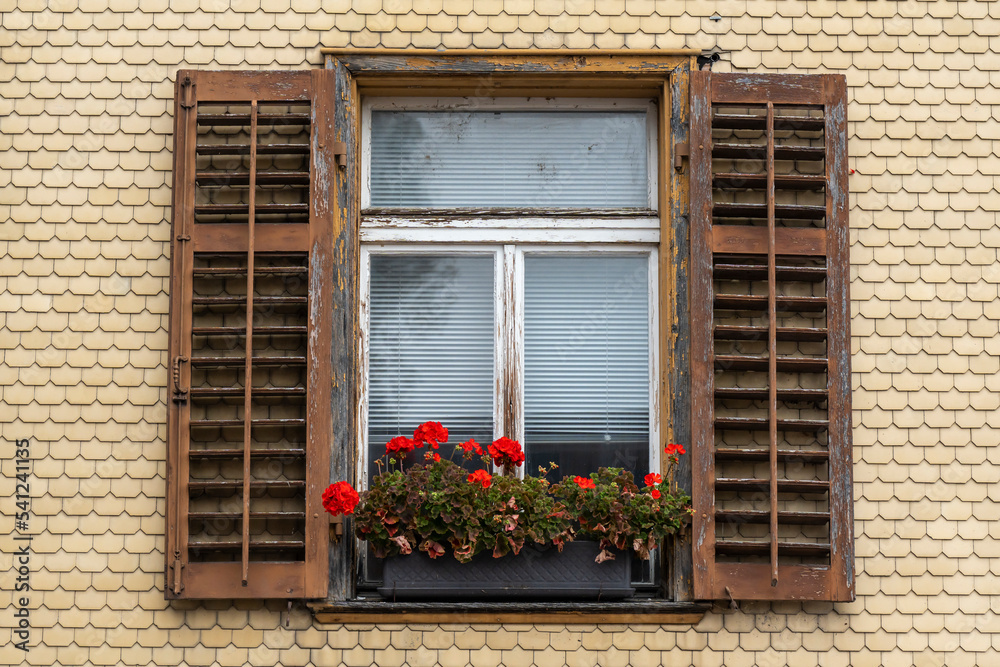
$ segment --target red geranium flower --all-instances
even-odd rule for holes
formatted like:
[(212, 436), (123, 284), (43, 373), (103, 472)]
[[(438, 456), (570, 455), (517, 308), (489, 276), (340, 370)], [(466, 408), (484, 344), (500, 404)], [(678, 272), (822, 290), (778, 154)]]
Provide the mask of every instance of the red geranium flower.
[(470, 474), (466, 480), (470, 483), (480, 483), (483, 489), (490, 488), (492, 477), (486, 470), (479, 469)]
[(350, 484), (345, 481), (340, 481), (330, 485), (322, 494), (322, 503), (325, 510), (333, 516), (337, 516), (341, 514), (353, 514), (355, 508), (359, 501), (359, 495), (356, 490), (352, 488)]
[(431, 449), (438, 449), (439, 445), (447, 441), (448, 437), (448, 430), (439, 422), (426, 422), (415, 429), (413, 437), (414, 441), (420, 444), (427, 443)]
[(656, 489), (652, 489), (651, 494), (652, 498), (657, 499), (661, 498), (661, 492)]
[(662, 482), (662, 475), (655, 473), (650, 473), (644, 476), (644, 482), (646, 486), (654, 486)]
[(493, 442), (488, 448), (489, 454), (492, 458), (494, 463), (501, 467), (513, 467), (521, 465), (526, 460), (520, 444), (516, 441), (505, 437), (501, 437)]
[(416, 442), (403, 436), (398, 436), (391, 439), (386, 445), (386, 450), (387, 454), (398, 453), (405, 454), (412, 451), (417, 447), (421, 445)]
[(461, 447), (463, 451), (467, 452), (473, 452), (478, 455), (482, 455), (484, 453), (480, 445), (473, 438), (465, 442), (460, 443), (459, 447)]
[(674, 457), (685, 454), (686, 452), (685, 448), (681, 445), (672, 443), (665, 446), (665, 451), (668, 457)]
[(575, 476), (573, 480), (580, 488), (585, 489), (592, 489), (596, 488), (595, 482), (591, 479), (579, 476)]

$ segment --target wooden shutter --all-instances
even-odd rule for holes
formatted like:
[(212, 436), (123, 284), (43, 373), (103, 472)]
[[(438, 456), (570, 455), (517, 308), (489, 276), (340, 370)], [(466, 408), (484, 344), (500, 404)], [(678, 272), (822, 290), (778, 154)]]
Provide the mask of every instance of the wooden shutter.
[(321, 507), (321, 492), (329, 480), (330, 414), (330, 277), (322, 273), (332, 251), (333, 208), (333, 85), (330, 71), (273, 72), (178, 72), (176, 91), (170, 334), (170, 400), (168, 412), (168, 502), (166, 595), (170, 598), (293, 598), (326, 596), (329, 526)]
[(854, 595), (853, 566), (847, 202), (846, 85), (842, 76), (716, 74), (696, 71), (691, 78), (692, 350), (692, 407), (695, 597), (700, 599), (815, 600), (852, 600)]

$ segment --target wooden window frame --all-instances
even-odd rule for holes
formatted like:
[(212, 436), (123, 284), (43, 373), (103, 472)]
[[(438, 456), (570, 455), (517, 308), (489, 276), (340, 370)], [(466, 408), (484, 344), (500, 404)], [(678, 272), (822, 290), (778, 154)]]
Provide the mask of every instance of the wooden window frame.
[[(513, 52), (490, 54), (479, 52), (404, 52), (356, 50), (326, 52), (326, 67), (335, 71), (338, 104), (336, 138), (347, 145), (349, 168), (337, 197), (354, 238), (344, 249), (352, 253), (349, 265), (360, 266), (361, 242), (423, 241), (434, 238), (406, 228), (398, 216), (362, 211), (362, 107), (364, 98), (409, 97), (524, 97), (536, 96), (603, 99), (643, 98), (657, 101), (655, 209), (636, 228), (613, 214), (604, 217), (621, 227), (632, 242), (659, 240), (655, 261), (659, 283), (657, 294), (658, 365), (652, 369), (659, 387), (657, 406), (660, 441), (689, 442), (687, 379), (686, 269), (687, 239), (687, 175), (681, 167), (687, 135), (688, 75), (697, 64), (695, 51), (645, 53)], [(621, 604), (535, 603), (528, 604), (480, 603), (444, 606), (432, 603), (394, 603), (354, 599), (353, 578), (342, 576), (357, 559), (346, 539), (332, 548), (330, 594), (326, 601), (312, 605), (320, 622), (393, 620), (433, 613), (433, 617), (466, 621), (487, 614), (491, 620), (567, 621), (572, 618), (643, 623), (695, 622), (708, 607), (691, 602), (691, 546), (673, 544), (663, 582), (664, 597)], [(357, 447), (347, 453), (334, 452), (331, 458), (331, 479), (355, 479), (361, 466)], [(572, 212), (562, 220), (536, 216), (526, 224), (567, 232)], [(486, 217), (465, 212), (452, 217), (458, 227), (471, 227)], [(502, 244), (510, 230), (495, 230), (495, 236), (474, 240)], [(685, 464), (679, 472), (682, 485), (690, 489), (690, 467)], [(354, 294), (361, 294), (360, 275), (354, 274)], [(359, 412), (351, 412), (352, 422), (360, 429)], [(361, 387), (360, 367), (355, 375), (355, 387)], [(349, 440), (360, 441), (362, 434), (358, 432)], [(462, 234), (448, 238), (459, 241)]]

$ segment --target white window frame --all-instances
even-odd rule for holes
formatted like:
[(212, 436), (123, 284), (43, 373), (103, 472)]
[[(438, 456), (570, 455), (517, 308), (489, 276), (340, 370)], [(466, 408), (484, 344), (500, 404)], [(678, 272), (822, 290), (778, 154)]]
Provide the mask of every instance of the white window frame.
[[(494, 367), (494, 438), (507, 434), (524, 443), (524, 254), (608, 252), (648, 256), (649, 377), (649, 470), (660, 470), (660, 432), (658, 255), (660, 239), (657, 102), (646, 98), (607, 99), (577, 98), (485, 98), (373, 97), (362, 101), (360, 260), (359, 285), (360, 343), (358, 348), (361, 377), (357, 414), (359, 429), (357, 480), (358, 488), (367, 488), (369, 446), (382, 443), (368, 443), (368, 407), (370, 360), (370, 292), (371, 258), (372, 254), (492, 254), (494, 258), (494, 313), (496, 328)], [(459, 206), (442, 216), (437, 208), (434, 215), (422, 216), (416, 207), (395, 213), (388, 209), (370, 211), (371, 113), (374, 109), (411, 110), (442, 109), (471, 110), (644, 110), (646, 114), (648, 194), (649, 208), (583, 216), (580, 209), (524, 207), (528, 215), (491, 217), (480, 211), (465, 215)], [(517, 422), (512, 434), (507, 432), (504, 388), (511, 373), (516, 375), (513, 413)]]
[[(446, 243), (436, 244), (400, 244), (362, 245), (360, 257), (360, 329), (359, 364), (362, 374), (357, 416), (360, 429), (357, 484), (367, 489), (369, 446), (382, 443), (368, 443), (368, 405), (370, 369), (370, 293), (371, 259), (372, 255), (455, 254), (494, 256), (494, 321), (495, 325), (493, 415), (494, 439), (508, 432), (504, 400), (508, 397), (503, 388), (511, 385), (510, 376), (515, 375), (513, 399), (515, 419), (512, 432), (515, 439), (524, 444), (525, 407), (524, 358), (524, 261), (526, 255), (568, 253), (580, 255), (605, 254), (645, 256), (647, 261), (648, 337), (649, 372), (648, 379), (649, 433), (648, 460), (651, 472), (660, 468), (659, 382), (659, 345), (657, 284), (658, 250), (655, 245), (633, 245), (626, 248), (618, 244), (506, 244), (502, 246)], [(523, 465), (518, 471), (519, 477), (524, 475)]]

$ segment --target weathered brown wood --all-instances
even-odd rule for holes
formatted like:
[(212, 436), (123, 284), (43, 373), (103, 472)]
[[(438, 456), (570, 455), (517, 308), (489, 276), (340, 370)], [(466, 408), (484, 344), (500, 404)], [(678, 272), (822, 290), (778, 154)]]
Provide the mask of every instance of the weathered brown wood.
[[(714, 330), (714, 336), (716, 340), (763, 340), (766, 335), (766, 327), (750, 326), (717, 325)], [(776, 335), (778, 340), (812, 341), (826, 341), (829, 332), (826, 328), (810, 327), (776, 327)]]
[[(198, 155), (240, 155), (249, 154), (250, 150), (249, 144), (199, 144), (196, 149)], [(278, 154), (282, 155), (299, 154), (309, 154), (309, 146), (302, 144), (258, 144), (256, 150), (260, 155)]]
[[(199, 185), (220, 187), (249, 185), (251, 178), (251, 172), (199, 172), (196, 177), (196, 181)], [(309, 184), (309, 172), (273, 172), (255, 175), (256, 182), (261, 185), (277, 186), (284, 185)], [(253, 145), (251, 152), (256, 152), (257, 145)]]
[[(719, 143), (714, 145), (712, 152), (714, 157), (747, 160), (765, 160), (765, 155), (764, 147), (751, 144), (725, 144)], [(824, 159), (825, 153), (823, 148), (806, 146), (781, 146), (775, 148), (775, 160), (819, 161)]]
[[(342, 63), (327, 71), (323, 86), (333, 106), (327, 109), (322, 125), (332, 131), (325, 134), (323, 150), (330, 151), (334, 141), (346, 144), (347, 167), (335, 168), (335, 160), (328, 161), (317, 182), (313, 197), (326, 197), (325, 205), (330, 222), (323, 239), (316, 239), (315, 256), (323, 259), (312, 267), (311, 288), (323, 295), (318, 305), (317, 317), (323, 317), (326, 346), (321, 357), (329, 362), (315, 367), (316, 381), (326, 382), (332, 391), (322, 405), (330, 416), (324, 427), (329, 454), (326, 471), (328, 481), (343, 480), (356, 482), (357, 428), (355, 417), (358, 376), (356, 365), (358, 271), (359, 253), (359, 153), (357, 117), (360, 109), (356, 86), (346, 66)], [(329, 582), (327, 599), (344, 600), (354, 596), (355, 566), (355, 545), (353, 539), (343, 539), (329, 549), (329, 556), (325, 575)]]
[[(735, 430), (758, 431), (766, 431), (770, 428), (768, 419), (761, 418), (731, 417), (715, 418), (714, 422), (717, 428)], [(777, 419), (776, 426), (778, 431), (817, 432), (826, 429), (828, 424), (826, 420), (810, 419)]]
[(711, 72), (693, 71), (690, 76), (691, 123), (690, 127), (691, 269), (690, 277), (691, 369), (691, 394), (693, 535), (694, 598), (699, 599), (716, 599), (715, 568), (715, 515), (714, 398), (713, 284), (712, 195)]
[(826, 103), (825, 84), (822, 76), (790, 74), (755, 74), (733, 73), (734, 74), (713, 75), (711, 95), (714, 103), (779, 104), (799, 109), (809, 106), (819, 107)]
[(678, 60), (687, 61), (688, 57), (670, 58), (659, 52), (655, 57), (625, 52), (611, 53), (578, 52), (572, 55), (569, 51), (558, 50), (545, 55), (538, 53), (517, 55), (503, 52), (458, 54), (452, 53), (418, 52), (384, 53), (375, 56), (360, 52), (344, 53), (335, 60), (342, 64), (353, 74), (365, 73), (369, 75), (398, 75), (404, 72), (414, 74), (432, 72), (438, 75), (492, 75), (506, 73), (514, 73), (520, 76), (535, 74), (548, 74), (569, 75), (576, 73), (598, 73), (648, 75), (655, 73), (667, 74), (677, 66)]
[[(829, 488), (829, 482), (820, 480), (788, 480), (771, 477), (767, 479), (733, 478), (717, 478), (716, 483), (717, 490), (742, 491), (740, 490), (753, 491), (771, 488), (769, 489), (776, 499), (778, 493), (798, 493), (805, 494), (826, 493)], [(777, 511), (772, 507), (770, 513), (772, 514)]]
[(191, 78), (178, 76), (175, 89), (174, 120), (174, 173), (172, 206), (169, 335), (169, 359), (173, 370), (168, 402), (166, 475), (167, 479), (165, 595), (168, 599), (185, 595), (184, 566), (187, 560), (186, 548), (188, 527), (186, 517), (188, 506), (186, 481), (189, 475), (187, 452), (191, 444), (188, 427), (189, 411), (183, 392), (190, 384), (190, 365), (184, 360), (191, 360), (190, 322), (193, 260), (190, 238), (193, 230), (195, 189), (192, 176), (195, 172), (196, 110)]
[[(739, 524), (765, 524), (770, 522), (770, 511), (738, 510), (734, 511), (716, 511), (716, 521), (721, 522)], [(831, 518), (828, 512), (789, 512), (781, 511), (778, 515), (782, 523), (816, 525), (828, 523)]]
[[(777, 394), (778, 400), (784, 402), (825, 402), (829, 399), (826, 389), (785, 389), (779, 388)], [(744, 387), (722, 388), (717, 387), (715, 391), (715, 398), (743, 400), (766, 400), (768, 396), (767, 388), (748, 388)]]
[[(255, 448), (251, 450), (251, 456), (256, 458), (280, 457), (285, 458), (303, 458), (306, 454), (306, 450), (301, 448), (261, 449)], [(243, 449), (194, 449), (190, 450), (189, 454), (191, 458), (238, 458), (244, 455)], [(258, 512), (251, 512), (252, 515), (259, 514), (263, 514)], [(194, 516), (194, 513), (189, 513), (189, 516)]]
[[(714, 277), (723, 279), (754, 280), (765, 279), (767, 275), (767, 267), (763, 264), (742, 263), (716, 263), (714, 269)], [(776, 277), (780, 280), (791, 280), (803, 282), (819, 282), (826, 279), (826, 267), (808, 266), (791, 266), (780, 264), (776, 268)]]
[[(716, 265), (691, 281), (706, 286), (700, 293), (715, 311), (702, 320), (731, 319), (709, 327), (720, 351), (704, 344), (705, 367), (691, 366), (703, 374), (693, 380), (694, 401), (710, 416), (715, 401), (723, 402), (727, 416), (709, 419), (692, 444), (696, 454), (702, 446), (717, 461), (768, 463), (766, 479), (717, 478), (714, 470), (704, 475), (695, 508), (696, 597), (706, 599), (802, 599), (847, 600), (853, 598), (850, 459), (850, 393), (847, 279), (846, 86), (842, 77), (694, 73), (692, 77), (692, 108), (704, 110), (692, 125), (692, 169), (705, 175), (710, 185), (692, 189), (692, 210), (699, 210), (708, 242), (705, 261), (692, 246), (692, 266)], [(714, 521), (768, 524), (768, 534), (758, 542), (716, 539)], [(801, 494), (828, 499), (830, 514), (781, 510), (778, 494)], [(730, 374), (744, 371), (767, 375), (763, 386), (713, 386), (712, 367)], [(778, 190), (814, 190), (826, 194), (826, 206), (778, 204), (774, 194)], [(829, 542), (779, 538), (783, 527), (829, 524)], [(769, 509), (751, 509), (727, 500), (716, 508), (715, 491), (763, 493)], [(827, 342), (825, 357), (777, 353), (778, 341)], [(826, 433), (826, 450), (801, 450), (787, 444), (786, 433)], [(826, 411), (826, 418), (783, 419), (777, 405), (792, 402), (811, 403), (811, 410)], [(791, 480), (779, 478), (779, 463), (790, 461), (815, 468), (817, 479)], [(807, 132), (810, 143), (825, 138), (823, 145), (783, 146), (774, 143), (777, 131)], [(816, 296), (783, 297), (776, 286), (783, 281), (809, 282)], [(825, 175), (799, 175), (787, 161), (824, 160)], [(816, 324), (803, 327), (777, 327), (777, 315), (783, 312), (802, 313)], [(755, 447), (727, 445), (727, 439), (741, 431), (765, 432)], [(732, 162), (721, 162), (715, 170), (710, 155), (718, 160), (753, 159), (761, 164), (750, 173), (733, 173)], [(760, 341), (766, 345), (763, 354), (746, 355), (728, 341)], [(778, 386), (778, 373), (817, 378), (797, 385)], [(766, 326), (746, 325), (744, 311), (764, 314)], [(740, 293), (744, 281), (763, 283), (767, 292)], [(711, 126), (718, 132), (733, 131), (732, 137), (711, 146)], [(738, 218), (759, 219), (756, 226), (716, 224)], [(778, 558), (800, 557), (811, 563), (790, 566)], [(795, 219), (813, 221), (810, 227), (786, 227)], [(726, 192), (722, 201), (713, 202), (712, 189)], [(760, 130), (762, 135), (736, 134), (736, 130)], [(715, 293), (714, 278), (724, 291)]]
[[(764, 372), (768, 371), (797, 373), (806, 372), (825, 372), (827, 368), (827, 358), (780, 357), (770, 354), (765, 357), (730, 355), (717, 355), (715, 359), (715, 368), (721, 370), (748, 370)], [(769, 374), (769, 386), (773, 386), (777, 390), (776, 385), (770, 384), (771, 380)]]
[(337, 603), (312, 604), (315, 620), (321, 624), (363, 623), (428, 623), (440, 624), (455, 623), (465, 625), (473, 623), (503, 624), (518, 623), (537, 625), (596, 624), (620, 623), (631, 625), (690, 625), (698, 622), (711, 607), (701, 604), (652, 600), (630, 600), (625, 604), (590, 602), (520, 602), (516, 603), (492, 602), (445, 602), (405, 603), (374, 600), (359, 600)]
[(831, 552), (832, 590), (828, 599), (854, 600), (853, 474), (852, 451), (850, 340), (850, 275), (848, 208), (847, 93), (845, 79), (840, 76), (826, 76), (824, 80), (826, 100), (825, 129), (829, 157), (826, 164), (828, 181), (827, 196), (829, 243), (827, 294), (830, 301), (827, 311), (827, 325), (831, 332), (828, 343), (830, 404), (829, 411), (830, 428), (829, 432), (831, 456), (830, 477), (833, 482), (830, 497), (830, 505), (834, 519), (831, 524)]
[[(243, 506), (241, 534), (241, 556), (242, 574), (241, 585), (246, 586), (249, 573), (251, 534), (250, 525), (251, 456), (253, 399), (251, 393), (253, 384), (253, 362), (244, 364), (243, 401), (243, 486), (241, 494)], [(256, 141), (250, 144), (248, 184), (248, 201), (247, 240), (246, 305), (245, 316), (247, 335), (244, 340), (244, 354), (247, 359), (253, 358), (254, 289), (255, 249), (255, 232), (256, 212), (255, 208), (257, 165)], [(258, 129), (258, 102), (255, 98), (251, 103), (250, 120), (250, 137), (256, 137)]]
[[(713, 215), (714, 219), (729, 218), (751, 218), (768, 219), (770, 211), (770, 207), (773, 203), (773, 198), (769, 198), (768, 204), (748, 203), (728, 203), (724, 202), (716, 203), (713, 207)], [(784, 219), (805, 220), (822, 220), (826, 214), (825, 206), (803, 205), (776, 205), (773, 211), (775, 217)], [(773, 191), (773, 182), (768, 187), (768, 191)]]
[[(692, 443), (690, 416), (691, 412), (690, 340), (691, 326), (689, 319), (690, 241), (689, 201), (691, 168), (688, 158), (688, 169), (671, 169), (677, 158), (667, 152), (690, 140), (689, 72), (698, 66), (694, 57), (676, 68), (661, 92), (660, 175), (662, 186), (660, 201), (661, 236), (659, 256), (659, 274), (662, 278), (659, 293), (661, 356), (661, 442)], [(664, 596), (679, 603), (694, 600), (692, 540), (685, 538), (671, 540), (668, 545), (664, 580), (667, 584)], [(675, 479), (678, 487), (690, 494), (692, 487), (692, 459), (691, 455), (681, 457), (675, 470)]]
[[(767, 228), (759, 227), (728, 225), (719, 225), (712, 228), (713, 250), (717, 253), (767, 254)], [(826, 254), (827, 246), (827, 229), (812, 227), (800, 228), (776, 228), (775, 233), (776, 251), (782, 255), (809, 255), (818, 256)]]
[[(183, 72), (179, 73), (178, 122), (186, 125), (178, 133), (175, 206), (173, 229), (187, 247), (187, 254), (175, 254), (171, 322), (172, 346), (187, 351), (176, 375), (190, 386), (190, 369), (243, 368), (241, 384), (228, 387), (204, 385), (190, 389), (188, 403), (177, 409), (169, 450), (171, 492), (168, 511), (174, 519), (168, 529), (168, 597), (215, 598), (323, 597), (326, 593), (327, 526), (310, 507), (318, 506), (320, 492), (329, 479), (324, 455), (330, 441), (327, 435), (311, 436), (314, 421), (307, 409), (325, 389), (322, 381), (290, 386), (253, 386), (254, 370), (307, 365), (314, 351), (307, 343), (307, 334), (318, 340), (328, 340), (311, 319), (307, 326), (285, 326), (283, 314), (300, 310), (305, 314), (315, 295), (300, 296), (290, 289), (258, 296), (255, 289), (258, 278), (288, 276), (290, 286), (308, 269), (311, 238), (320, 223), (309, 204), (259, 204), (255, 199), (260, 188), (304, 185), (302, 173), (259, 168), (258, 155), (307, 154), (309, 144), (196, 144), (195, 128), (211, 133), (216, 126), (244, 126), (255, 137), (259, 126), (286, 125), (312, 126), (317, 106), (332, 105), (332, 97), (322, 99), (311, 72)], [(205, 533), (189, 534), (188, 519), (219, 519), (222, 514), (202, 511), (189, 514), (189, 494), (205, 494), (238, 501), (240, 512), (225, 512), (241, 537), (216, 544)], [(251, 475), (251, 461), (266, 459), (281, 465), (306, 458), (306, 479), (254, 480)], [(194, 155), (249, 155), (247, 173), (196, 173)], [(242, 471), (227, 479), (204, 480), (190, 477), (190, 462), (226, 459), (242, 461)], [(292, 352), (286, 357), (255, 355), (253, 342), (265, 336), (301, 338), (308, 353)], [(256, 512), (253, 497), (262, 491), (275, 491), (303, 503), (306, 511)], [(303, 418), (252, 419), (255, 403), (276, 399), (303, 408)], [(209, 407), (242, 396), (241, 418), (190, 418), (190, 402)], [(251, 519), (280, 519), (291, 523), (304, 539), (263, 538)], [(233, 278), (244, 281), (243, 294), (193, 293), (195, 275), (200, 280)], [(195, 189), (241, 190), (247, 204), (194, 204)], [(206, 347), (191, 355), (193, 336), (235, 340), (228, 350)], [(297, 447), (269, 447), (266, 439), (298, 431), (306, 440)], [(214, 313), (243, 310), (246, 324), (233, 327), (219, 325)], [(188, 555), (205, 549), (222, 550), (230, 561), (206, 562)], [(289, 266), (274, 253), (293, 254)], [(309, 469), (317, 457), (323, 470)], [(309, 578), (307, 565), (322, 576)], [(192, 436), (199, 442), (199, 449), (190, 449)], [(255, 267), (264, 256), (271, 265)], [(255, 553), (260, 551), (270, 562), (261, 562)], [(219, 258), (220, 267), (205, 263)], [(204, 264), (194, 271), (196, 257)], [(308, 105), (311, 115), (300, 113)]]
[[(758, 461), (768, 459), (770, 455), (770, 449), (756, 448), (717, 448), (715, 452), (715, 459), (722, 460)], [(779, 460), (786, 461), (817, 462), (821, 463), (827, 461), (829, 457), (827, 451), (813, 450), (790, 450), (778, 449), (777, 454)]]
[[(754, 189), (760, 189), (766, 186), (767, 176), (763, 174), (733, 173), (718, 173), (713, 176), (714, 188), (721, 190)], [(779, 190), (824, 190), (826, 179), (821, 175), (784, 175), (773, 179), (775, 188)]]
[[(192, 239), (193, 251), (200, 253), (215, 253), (246, 252), (248, 245), (246, 224), (213, 224), (201, 226), (196, 237)], [(288, 252), (300, 250), (308, 245), (308, 226), (299, 224), (280, 224), (258, 223), (255, 227), (256, 243), (261, 247), (268, 248), (269, 252)]]
[[(191, 359), (190, 364), (194, 367), (242, 367), (246, 361), (241, 355), (240, 357), (198, 357)], [(288, 357), (253, 357), (250, 362), (256, 367), (293, 366), (298, 366), (306, 364), (306, 357), (298, 357), (290, 356)]]
[[(250, 116), (246, 114), (201, 114), (198, 118), (198, 126), (239, 126), (249, 124)], [(279, 126), (308, 124), (310, 115), (306, 114), (287, 113), (289, 114), (258, 114), (260, 125), (270, 125)], [(250, 136), (257, 136), (253, 132)]]
[[(306, 396), (306, 387), (253, 387), (250, 393), (252, 397), (281, 397), (302, 396)], [(193, 397), (208, 397), (217, 396), (221, 397), (230, 396), (238, 396), (243, 397), (246, 393), (243, 388), (237, 387), (209, 387), (207, 388), (192, 388), (189, 394)]]
[(720, 593), (720, 599), (751, 600), (771, 599), (780, 600), (831, 600), (825, 593), (834, 588), (837, 577), (828, 567), (805, 565), (784, 565), (782, 577), (776, 586), (771, 587), (768, 582), (770, 575), (770, 565), (754, 563), (732, 563), (720, 562), (715, 565), (716, 580)]
[[(826, 543), (819, 543), (761, 542), (720, 540), (716, 544), (718, 554), (739, 555), (770, 556), (773, 560), (775, 552), (788, 556), (827, 556), (830, 551), (830, 545)], [(773, 566), (772, 568), (772, 580), (776, 586), (778, 580), (773, 578)]]
[[(714, 305), (717, 310), (766, 310), (770, 308), (767, 296), (760, 295), (718, 294), (714, 300)], [(792, 297), (782, 296), (775, 299), (774, 308), (779, 311), (806, 312), (822, 312), (828, 308), (828, 300), (824, 297)]]
[(177, 74), (177, 81), (182, 84), (186, 80), (191, 80), (196, 87), (195, 94), (199, 103), (224, 103), (228, 104), (258, 100), (310, 102), (310, 70), (288, 71), (233, 71), (180, 70)]
[[(308, 355), (307, 382), (310, 392), (306, 414), (310, 425), (307, 433), (306, 492), (306, 589), (309, 597), (326, 597), (330, 587), (328, 564), (330, 553), (328, 518), (321, 506), (322, 491), (331, 481), (330, 456), (345, 444), (334, 439), (332, 420), (344, 418), (341, 412), (334, 412), (334, 389), (331, 385), (334, 337), (334, 310), (350, 309), (346, 301), (354, 294), (353, 287), (332, 274), (337, 229), (348, 223), (336, 208), (339, 194), (335, 186), (334, 126), (338, 102), (335, 97), (334, 73), (327, 70), (313, 70), (310, 75), (315, 99), (312, 108), (310, 145), (311, 155), (309, 265)], [(347, 390), (343, 387), (338, 387), (341, 394)]]
[(279, 597), (296, 598), (308, 597), (303, 584), (305, 564), (301, 562), (283, 563), (260, 562), (251, 562), (247, 585), (243, 586), (240, 580), (241, 574), (238, 563), (218, 562), (205, 562), (187, 565), (185, 575), (185, 591), (190, 598), (258, 599)]
[[(725, 129), (749, 129), (766, 130), (766, 118), (759, 115), (715, 113), (712, 123), (713, 127)], [(824, 126), (824, 121), (821, 117), (799, 116), (780, 116), (774, 118), (774, 126), (775, 130), (803, 129), (821, 131)]]

